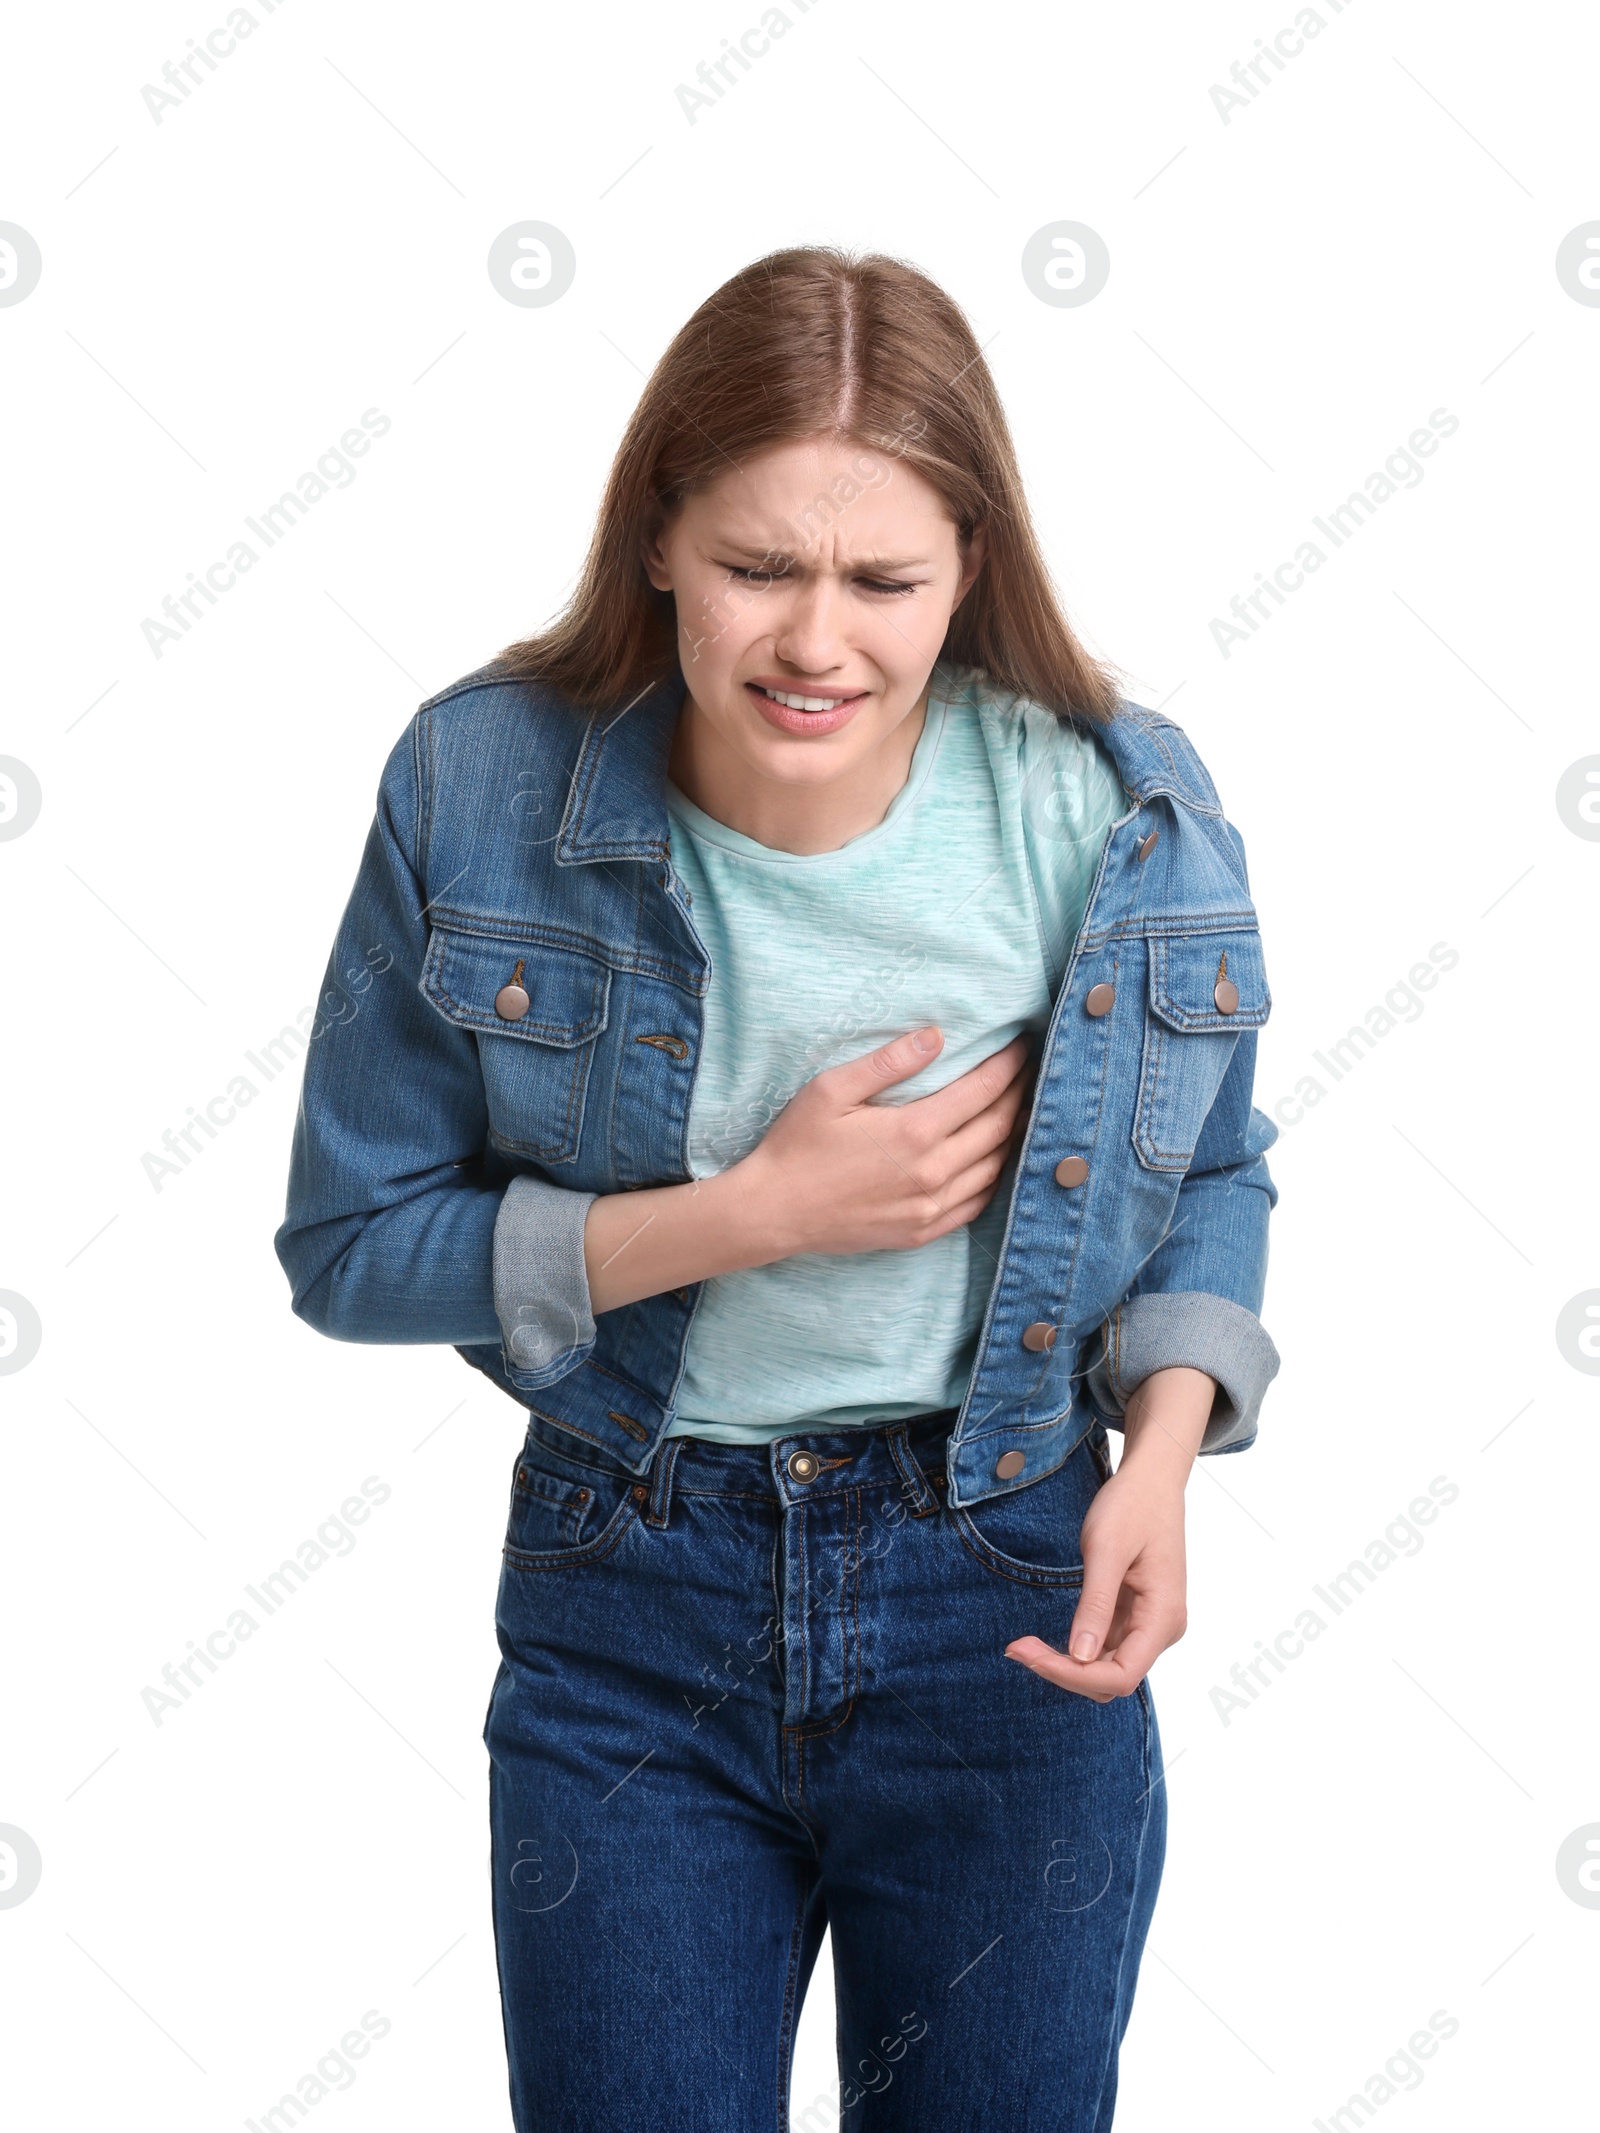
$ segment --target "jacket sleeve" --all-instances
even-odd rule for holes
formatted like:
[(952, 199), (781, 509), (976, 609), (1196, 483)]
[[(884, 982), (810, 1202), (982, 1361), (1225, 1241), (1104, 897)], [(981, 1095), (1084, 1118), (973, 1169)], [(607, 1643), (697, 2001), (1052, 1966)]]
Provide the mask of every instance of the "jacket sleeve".
[(418, 861), (418, 726), (415, 721), (389, 758), (357, 880), (338, 930), (307, 1048), (284, 1221), (274, 1238), (299, 1317), (333, 1338), (361, 1342), (505, 1346), (507, 1365), (546, 1383), (581, 1361), (594, 1337), (583, 1257), (583, 1223), (592, 1197), (530, 1177), (486, 1177), (487, 1115), (475, 1036), (439, 1015), (418, 989), (428, 942), (427, 897)]
[[(1086, 1349), (1090, 1397), (1105, 1419), (1117, 1427), (1136, 1386), (1156, 1370), (1181, 1364), (1204, 1370), (1217, 1381), (1213, 1408), (1199, 1449), (1202, 1454), (1242, 1451), (1255, 1441), (1260, 1403), (1281, 1362), (1260, 1318), (1268, 1257), (1268, 1218), (1279, 1197), (1263, 1152), (1277, 1140), (1279, 1128), (1252, 1102), (1257, 1038), (1253, 1029), (1242, 1032), (1223, 1082), (1204, 1122), (1168, 1233)], [(1248, 891), (1247, 863), (1241, 834), (1229, 823), (1228, 834), (1239, 859), (1241, 883)]]
[(1263, 1153), (1279, 1137), (1276, 1125), (1251, 1103), (1256, 1033), (1244, 1032), (1202, 1131), (1167, 1234), (1089, 1345), (1088, 1387), (1095, 1407), (1116, 1427), (1137, 1384), (1158, 1369), (1182, 1364), (1205, 1371), (1217, 1381), (1217, 1392), (1200, 1448), (1202, 1454), (1244, 1450), (1254, 1441), (1262, 1397), (1279, 1368), (1279, 1353), (1260, 1320), (1268, 1254), (1268, 1218), (1278, 1196)]

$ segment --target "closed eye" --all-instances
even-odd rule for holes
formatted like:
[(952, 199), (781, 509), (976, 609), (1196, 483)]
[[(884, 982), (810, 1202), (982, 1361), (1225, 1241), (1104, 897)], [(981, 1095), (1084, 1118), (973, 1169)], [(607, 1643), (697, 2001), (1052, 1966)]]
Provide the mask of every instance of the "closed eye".
[[(781, 571), (768, 571), (755, 567), (723, 565), (731, 576), (741, 581), (762, 587), (785, 581), (792, 574)], [(885, 595), (909, 594), (918, 588), (914, 583), (885, 581), (864, 577), (856, 581), (870, 592)]]

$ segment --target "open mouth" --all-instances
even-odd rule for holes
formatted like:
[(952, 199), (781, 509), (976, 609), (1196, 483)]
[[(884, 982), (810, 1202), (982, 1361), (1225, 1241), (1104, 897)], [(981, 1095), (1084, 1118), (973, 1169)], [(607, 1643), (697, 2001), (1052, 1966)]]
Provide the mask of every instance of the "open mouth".
[(847, 722), (868, 698), (868, 691), (811, 690), (807, 691), (782, 689), (752, 681), (744, 685), (762, 716), (771, 724), (786, 732), (814, 733), (835, 730)]
[(836, 709), (840, 703), (851, 701), (862, 692), (838, 692), (823, 694), (780, 692), (759, 684), (750, 684), (769, 700), (793, 710), (815, 712)]

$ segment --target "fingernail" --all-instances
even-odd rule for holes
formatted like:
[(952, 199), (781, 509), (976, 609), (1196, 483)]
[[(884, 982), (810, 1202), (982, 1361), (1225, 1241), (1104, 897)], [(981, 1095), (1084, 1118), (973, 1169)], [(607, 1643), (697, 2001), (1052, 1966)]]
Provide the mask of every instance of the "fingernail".
[(1091, 1660), (1095, 1655), (1095, 1642), (1093, 1637), (1086, 1633), (1076, 1638), (1072, 1645), (1072, 1656), (1080, 1660)]
[(936, 1050), (938, 1033), (936, 1026), (928, 1026), (913, 1033), (912, 1040), (913, 1048), (922, 1053), (930, 1053)]

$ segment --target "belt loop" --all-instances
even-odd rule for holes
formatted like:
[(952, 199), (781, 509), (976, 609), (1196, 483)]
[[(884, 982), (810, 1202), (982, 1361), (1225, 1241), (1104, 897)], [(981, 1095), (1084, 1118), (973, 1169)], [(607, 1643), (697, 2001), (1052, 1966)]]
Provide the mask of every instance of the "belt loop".
[(910, 1448), (907, 1425), (903, 1422), (889, 1427), (885, 1434), (890, 1455), (901, 1475), (905, 1494), (909, 1497), (912, 1516), (923, 1517), (938, 1509), (938, 1501)]
[(680, 1437), (668, 1437), (659, 1445), (649, 1468), (650, 1486), (649, 1498), (643, 1515), (645, 1523), (662, 1530), (667, 1527), (672, 1493), (672, 1476), (685, 1440)]

